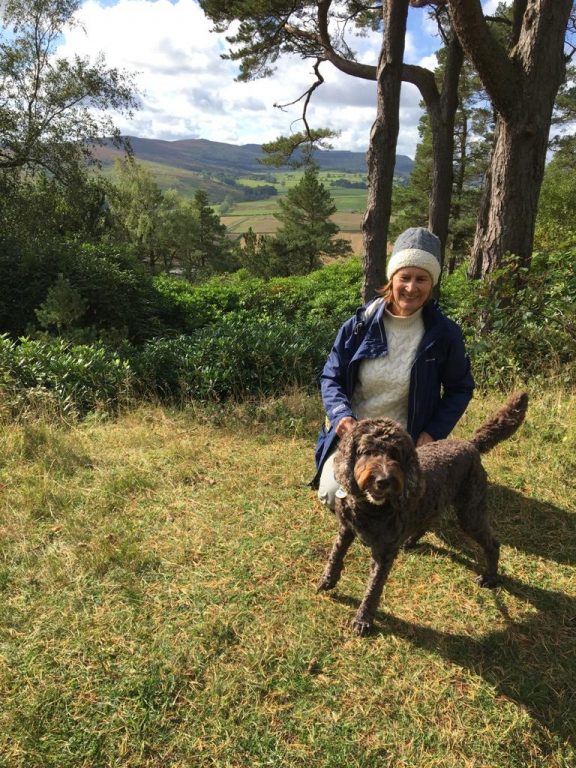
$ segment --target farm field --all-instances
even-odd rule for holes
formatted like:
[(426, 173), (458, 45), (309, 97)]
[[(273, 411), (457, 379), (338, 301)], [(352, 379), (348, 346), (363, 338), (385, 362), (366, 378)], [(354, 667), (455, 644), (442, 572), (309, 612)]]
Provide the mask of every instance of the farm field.
[[(261, 176), (239, 176), (235, 178), (236, 187), (210, 175), (165, 165), (157, 162), (143, 161), (142, 165), (150, 171), (156, 183), (164, 190), (172, 189), (184, 198), (191, 198), (199, 188), (205, 190), (211, 200), (223, 200), (223, 203), (214, 204), (214, 209), (220, 213), (220, 220), (226, 226), (231, 237), (237, 239), (250, 228), (258, 234), (274, 234), (280, 225), (274, 215), (278, 206), (278, 201), (292, 187), (297, 184), (303, 173), (299, 170), (280, 171), (273, 169), (263, 172)], [(337, 209), (332, 219), (340, 228), (339, 236), (350, 241), (355, 253), (360, 253), (362, 245), (361, 226), (366, 204), (367, 190), (332, 186), (333, 181), (344, 179), (352, 183), (365, 182), (367, 178), (363, 174), (334, 171), (320, 172), (320, 179), (329, 190)], [(262, 200), (235, 202), (233, 196), (241, 191), (242, 187), (257, 188), (263, 186), (275, 186), (279, 194)], [(101, 171), (107, 178), (114, 178), (114, 168), (107, 164)]]
[[(280, 225), (274, 214), (277, 209), (278, 201), (286, 191), (297, 183), (302, 174), (295, 172), (273, 174), (276, 180), (274, 184), (279, 192), (278, 196), (259, 201), (239, 202), (219, 217), (232, 236), (240, 236), (250, 228), (258, 234), (274, 234)], [(330, 186), (332, 180), (345, 178), (351, 181), (362, 181), (360, 174), (345, 174), (332, 172), (320, 174), (321, 180), (329, 189), (338, 210), (331, 219), (340, 227), (340, 237), (350, 240), (355, 253), (359, 253), (361, 246), (361, 226), (366, 204), (367, 189), (352, 189)], [(266, 180), (258, 181), (253, 179), (239, 178), (238, 183), (247, 186), (259, 186), (272, 183)]]
[[(251, 227), (256, 234), (274, 234), (280, 225), (273, 215), (272, 210), (268, 213), (263, 212), (259, 213), (252, 209), (247, 213), (221, 216), (221, 222), (227, 227), (230, 234), (235, 237), (239, 237)], [(363, 213), (337, 213), (331, 218), (341, 228), (338, 237), (349, 240), (355, 254), (360, 254), (362, 247), (362, 238), (361, 227)]]

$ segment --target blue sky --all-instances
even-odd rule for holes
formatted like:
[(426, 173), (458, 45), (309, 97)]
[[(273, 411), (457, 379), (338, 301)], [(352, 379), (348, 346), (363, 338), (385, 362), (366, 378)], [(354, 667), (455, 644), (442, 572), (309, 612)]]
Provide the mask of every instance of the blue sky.
[[(211, 32), (211, 26), (195, 0), (84, 0), (78, 14), (79, 25), (67, 32), (58, 54), (63, 55), (74, 53), (95, 56), (102, 52), (109, 64), (132, 72), (141, 94), (141, 109), (129, 120), (119, 117), (117, 122), (124, 134), (168, 140), (202, 138), (236, 144), (262, 143), (300, 129), (300, 104), (281, 110), (274, 107), (275, 102), (288, 103), (299, 97), (313, 81), (312, 63), (293, 58), (281, 60), (276, 76), (248, 83), (236, 83), (237, 65), (219, 57), (226, 48), (224, 36)], [(326, 83), (315, 92), (308, 114), (309, 123), (316, 127), (328, 127), (341, 133), (333, 143), (336, 149), (365, 151), (375, 111), (375, 84), (341, 74), (327, 63), (321, 68)], [(406, 52), (406, 61), (433, 67), (438, 40), (423, 8), (410, 10)], [(401, 122), (398, 152), (413, 157), (418, 138), (417, 127), (420, 116), (419, 95), (414, 87), (405, 84), (402, 91)], [(353, 40), (354, 47), (363, 62), (375, 65), (381, 38), (375, 34)]]

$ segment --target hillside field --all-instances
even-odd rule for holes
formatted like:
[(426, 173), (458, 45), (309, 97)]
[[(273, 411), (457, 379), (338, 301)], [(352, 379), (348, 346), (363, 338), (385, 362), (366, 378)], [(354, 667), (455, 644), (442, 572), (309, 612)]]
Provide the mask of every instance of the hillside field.
[[(205, 190), (212, 201), (226, 201), (214, 204), (215, 210), (233, 238), (239, 237), (251, 227), (258, 234), (274, 234), (280, 224), (274, 217), (278, 201), (301, 177), (302, 171), (268, 169), (260, 175), (240, 176), (233, 178), (238, 187), (231, 186), (208, 173), (203, 173), (150, 161), (139, 162), (150, 171), (155, 181), (162, 190), (173, 189), (184, 198), (191, 198), (198, 189)], [(332, 182), (340, 178), (354, 183), (365, 181), (364, 174), (333, 171), (320, 172), (320, 178), (330, 192), (337, 207), (333, 220), (340, 228), (340, 237), (350, 240), (355, 254), (361, 252), (361, 226), (366, 204), (367, 190), (336, 187), (331, 186)], [(262, 186), (275, 186), (279, 194), (262, 200), (241, 202), (235, 201), (233, 195), (238, 194), (243, 186), (252, 188)], [(114, 167), (108, 164), (101, 171), (106, 178), (114, 179)]]
[[(234, 205), (221, 216), (222, 223), (226, 225), (231, 235), (239, 237), (251, 227), (258, 234), (274, 234), (280, 224), (274, 216), (278, 200), (288, 189), (296, 184), (301, 176), (299, 172), (274, 172), (276, 180), (275, 185), (279, 193), (278, 197), (272, 197), (261, 201), (241, 202)], [(366, 204), (367, 189), (351, 189), (331, 186), (332, 181), (342, 178), (352, 181), (362, 181), (360, 174), (345, 174), (333, 172), (320, 174), (320, 179), (330, 191), (338, 210), (331, 219), (341, 228), (339, 236), (350, 240), (355, 253), (361, 253), (361, 226)], [(269, 181), (258, 182), (253, 179), (238, 178), (239, 183), (248, 186), (256, 186), (260, 184), (270, 184)]]

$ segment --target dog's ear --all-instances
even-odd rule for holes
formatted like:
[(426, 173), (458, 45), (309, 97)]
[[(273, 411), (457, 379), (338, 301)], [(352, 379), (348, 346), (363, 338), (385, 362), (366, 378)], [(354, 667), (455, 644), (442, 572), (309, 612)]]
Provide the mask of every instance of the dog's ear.
[(425, 490), (425, 486), (415, 446), (411, 438), (407, 434), (403, 448), (403, 458), (402, 465), (404, 473), (404, 483), (403, 496), (406, 501), (414, 502), (421, 498)]
[(334, 462), (334, 469), (335, 479), (343, 489), (349, 492), (358, 492), (358, 488), (354, 476), (354, 470), (356, 461), (357, 447), (357, 430), (356, 428), (344, 434), (339, 443)]

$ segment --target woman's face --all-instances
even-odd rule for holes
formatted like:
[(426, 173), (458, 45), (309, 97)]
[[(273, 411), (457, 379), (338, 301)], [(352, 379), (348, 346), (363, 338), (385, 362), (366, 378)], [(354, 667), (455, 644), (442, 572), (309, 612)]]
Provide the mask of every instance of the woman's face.
[(389, 310), (396, 316), (409, 316), (422, 307), (431, 295), (433, 286), (432, 278), (429, 272), (423, 269), (415, 267), (408, 267), (397, 270), (392, 277), (392, 302)]

